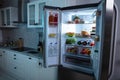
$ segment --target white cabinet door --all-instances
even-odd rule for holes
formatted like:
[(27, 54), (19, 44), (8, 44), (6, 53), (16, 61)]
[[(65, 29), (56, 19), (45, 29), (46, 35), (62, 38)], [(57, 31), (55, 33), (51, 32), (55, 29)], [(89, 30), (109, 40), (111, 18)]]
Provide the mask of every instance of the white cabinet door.
[(18, 80), (25, 80), (25, 68), (24, 70), (25, 65), (24, 67), (25, 59), (28, 58), (24, 55), (14, 52), (10, 51), (6, 51), (7, 56), (6, 59), (6, 71), (10, 73), (12, 77), (13, 76)]
[(2, 70), (3, 66), (4, 62), (3, 64), (4, 55), (2, 50), (0, 50), (0, 67)]
[(26, 60), (26, 65), (27, 75), (27, 79), (25, 80), (42, 80), (40, 79), (41, 75), (40, 73), (39, 75), (39, 72), (42, 66), (41, 63), (38, 62), (40, 62), (39, 59), (30, 57), (29, 56), (27, 62)]
[(6, 59), (5, 61), (6, 55), (6, 54), (4, 50), (0, 49), (0, 67), (1, 69), (5, 69), (6, 65), (5, 67), (6, 63), (5, 65)]
[(43, 25), (44, 21), (43, 10), (43, 8), (45, 4), (43, 1), (41, 4), (41, 1), (33, 1), (35, 2), (28, 3), (27, 8), (28, 15), (27, 18), (28, 23), (27, 24), (28, 28), (38, 28), (43, 27), (44, 23)]
[(17, 8), (13, 7), (9, 7), (5, 8), (2, 8), (0, 11), (0, 15), (1, 19), (0, 17), (1, 23), (0, 27), (17, 27), (15, 26), (14, 26), (13, 21), (17, 21), (18, 19), (17, 12)]
[(5, 10), (3, 9), (0, 10), (0, 15), (1, 25), (0, 27), (7, 25), (5, 23)]
[(0, 50), (0, 68), (2, 68), (3, 62), (2, 64), (2, 59), (3, 53), (2, 55), (2, 50)]
[(14, 53), (14, 57), (15, 61), (14, 61), (16, 65), (16, 75), (18, 80), (26, 80), (26, 79), (27, 70), (25, 70), (30, 67), (28, 67), (26, 68), (26, 63), (27, 65), (26, 61), (28, 56), (26, 55), (25, 55), (18, 53)]
[(6, 71), (7, 71), (14, 74), (16, 71), (16, 64), (14, 60), (14, 55), (13, 57), (14, 53), (13, 52), (5, 51), (6, 55)]

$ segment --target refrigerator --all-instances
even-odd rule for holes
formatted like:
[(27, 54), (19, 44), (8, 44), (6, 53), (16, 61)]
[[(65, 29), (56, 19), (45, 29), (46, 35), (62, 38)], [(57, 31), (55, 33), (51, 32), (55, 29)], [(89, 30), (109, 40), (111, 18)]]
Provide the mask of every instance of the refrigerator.
[[(57, 7), (49, 6), (44, 6), (44, 31), (44, 41), (43, 39), (44, 47), (44, 51), (43, 49), (44, 55), (44, 66), (47, 67), (51, 67), (60, 66), (76, 71), (80, 73), (92, 75), (95, 79), (96, 80), (107, 80), (108, 76), (108, 72), (107, 68), (110, 66), (107, 63), (109, 55), (107, 53), (109, 52), (110, 54), (110, 50), (111, 46), (108, 46), (111, 44), (111, 40), (107, 40), (110, 39), (111, 39), (111, 32), (110, 34), (106, 33), (108, 26), (106, 23), (107, 23), (107, 19), (106, 15), (107, 11), (106, 9), (107, 5), (108, 2), (104, 0), (98, 3), (83, 5), (74, 6), (61, 8)], [(109, 25), (109, 30), (112, 30), (112, 26)], [(107, 76), (104, 77), (103, 73), (106, 75), (107, 73)], [(104, 71), (102, 70), (107, 70), (107, 72), (102, 72)], [(105, 60), (106, 55), (108, 55), (106, 59)], [(108, 19), (111, 20), (112, 23), (112, 19)]]

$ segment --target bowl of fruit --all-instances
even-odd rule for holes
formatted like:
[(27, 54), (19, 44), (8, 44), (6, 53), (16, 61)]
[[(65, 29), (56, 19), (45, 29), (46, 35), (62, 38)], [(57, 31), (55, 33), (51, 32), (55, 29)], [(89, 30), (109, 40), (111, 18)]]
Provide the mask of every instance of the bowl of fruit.
[(71, 37), (75, 36), (75, 33), (73, 32), (68, 32), (65, 34), (69, 37)]

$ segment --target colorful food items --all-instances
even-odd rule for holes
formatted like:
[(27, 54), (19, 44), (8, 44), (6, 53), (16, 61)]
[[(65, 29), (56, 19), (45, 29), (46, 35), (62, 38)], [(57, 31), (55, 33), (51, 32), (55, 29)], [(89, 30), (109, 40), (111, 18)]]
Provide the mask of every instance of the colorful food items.
[(91, 54), (91, 50), (87, 48), (83, 48), (80, 53), (83, 54), (91, 55), (89, 54)]
[(81, 35), (84, 37), (88, 37), (89, 35), (90, 34), (86, 31), (81, 31)]
[(67, 53), (70, 53), (77, 54), (78, 48), (76, 47), (69, 47), (71, 48), (67, 48)]
[(80, 18), (77, 16), (75, 16), (76, 17), (72, 20), (77, 24), (78, 23), (80, 23)]
[(66, 39), (66, 44), (75, 44), (76, 40), (75, 38), (69, 38), (71, 39)]
[(73, 32), (68, 32), (65, 34), (69, 37), (72, 37), (76, 34)]
[(94, 46), (95, 44), (93, 40), (90, 44), (90, 46)]
[(50, 32), (49, 37), (55, 37), (57, 35), (55, 33), (51, 33)]

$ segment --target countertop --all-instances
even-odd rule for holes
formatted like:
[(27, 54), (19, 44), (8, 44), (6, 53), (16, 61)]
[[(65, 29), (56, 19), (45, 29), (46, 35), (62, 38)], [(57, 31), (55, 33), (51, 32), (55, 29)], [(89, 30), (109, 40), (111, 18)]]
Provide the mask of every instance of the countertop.
[[(11, 51), (21, 54), (25, 55), (36, 58), (41, 59), (43, 59), (43, 53), (38, 52), (36, 49), (32, 49), (24, 51), (17, 51), (12, 49), (17, 47), (1, 47), (0, 45), (0, 49), (5, 49), (3, 50)], [(35, 51), (39, 53), (29, 53), (29, 51)]]

